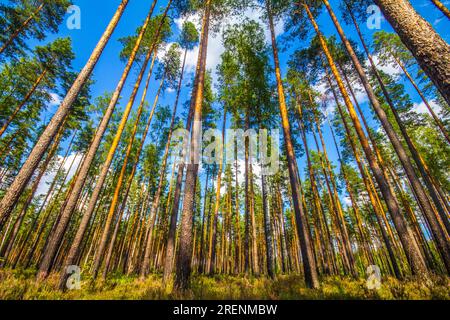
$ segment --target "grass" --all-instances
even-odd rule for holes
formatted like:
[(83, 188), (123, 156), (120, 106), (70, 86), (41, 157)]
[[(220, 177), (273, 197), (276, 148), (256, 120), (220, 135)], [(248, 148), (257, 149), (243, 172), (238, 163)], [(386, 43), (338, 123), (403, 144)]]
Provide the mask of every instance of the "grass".
[(174, 292), (162, 286), (162, 279), (160, 275), (151, 275), (144, 281), (134, 277), (117, 277), (102, 281), (83, 280), (81, 286), (81, 290), (75, 290), (64, 293), (57, 290), (57, 276), (53, 275), (46, 281), (38, 283), (34, 280), (34, 270), (0, 270), (0, 300), (134, 300), (165, 300), (169, 299), (218, 300), (298, 300), (307, 299), (311, 300), (324, 299), (376, 299), (391, 300), (420, 299), (427, 300), (431, 299), (450, 300), (450, 282), (448, 277), (434, 277), (426, 282), (416, 279), (412, 279), (402, 282), (392, 278), (383, 279), (381, 288), (377, 290), (369, 290), (364, 279), (358, 280), (334, 277), (322, 279), (320, 289), (314, 290), (306, 288), (302, 277), (297, 275), (280, 276), (275, 280), (264, 278), (251, 278), (227, 276), (216, 276), (212, 277), (198, 276), (193, 277), (190, 291), (182, 294)]

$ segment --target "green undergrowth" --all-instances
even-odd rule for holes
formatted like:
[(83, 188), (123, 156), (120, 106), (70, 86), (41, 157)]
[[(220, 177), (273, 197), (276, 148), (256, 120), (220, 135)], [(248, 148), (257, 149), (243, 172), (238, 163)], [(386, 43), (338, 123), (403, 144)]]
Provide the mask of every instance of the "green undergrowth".
[(0, 299), (21, 300), (25, 299), (54, 300), (157, 300), (177, 299), (238, 300), (244, 299), (253, 300), (259, 299), (264, 300), (341, 299), (384, 299), (388, 300), (397, 299), (441, 299), (450, 300), (450, 281), (448, 277), (435, 277), (426, 281), (415, 279), (410, 279), (402, 282), (392, 278), (383, 279), (381, 286), (378, 290), (369, 290), (364, 279), (358, 280), (334, 277), (328, 277), (321, 280), (321, 288), (315, 290), (306, 288), (305, 284), (301, 276), (295, 275), (278, 276), (275, 280), (262, 277), (256, 278), (218, 275), (213, 277), (199, 276), (193, 277), (190, 291), (183, 293), (174, 292), (169, 288), (163, 287), (161, 275), (151, 275), (145, 280), (141, 280), (135, 277), (116, 276), (106, 281), (83, 279), (80, 290), (74, 290), (63, 293), (57, 290), (57, 275), (50, 276), (45, 282), (36, 283), (33, 270), (0, 270)]

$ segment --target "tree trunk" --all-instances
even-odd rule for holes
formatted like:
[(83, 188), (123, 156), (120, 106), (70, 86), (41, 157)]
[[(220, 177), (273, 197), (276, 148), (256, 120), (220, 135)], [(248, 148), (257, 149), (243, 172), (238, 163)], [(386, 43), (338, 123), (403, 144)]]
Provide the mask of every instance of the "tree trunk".
[(30, 16), (22, 23), (20, 27), (16, 29), (12, 35), (9, 38), (2, 46), (0, 49), (0, 55), (2, 54), (17, 37), (17, 36), (27, 28), (36, 15), (38, 15), (43, 8), (45, 4), (46, 3), (41, 3), (39, 7), (33, 12), (31, 16)]
[(400, 67), (417, 92), (421, 98), (436, 124), (442, 134), (448, 143), (450, 144), (450, 138), (448, 133), (442, 122), (439, 118), (435, 113), (429, 103), (427, 99), (424, 95), (415, 81), (406, 68), (404, 64), (398, 57), (394, 56), (393, 57), (396, 62)]
[[(401, 147), (395, 150), (402, 162), (414, 192), (417, 198), (422, 210), (430, 223), (434, 236), (436, 237), (438, 248), (442, 256), (448, 272), (449, 272), (450, 255), (449, 246), (447, 241), (449, 226), (449, 222), (446, 211), (442, 205), (426, 167), (411, 139), (394, 105), (378, 71), (375, 65), (372, 57), (365, 43), (356, 20), (348, 7), (350, 13), (359, 36), (370, 62), (373, 70), (393, 114), (415, 162), (419, 169), (439, 214), (445, 226), (445, 229), (441, 228), (440, 222), (439, 222), (420, 182), (416, 174), (409, 158), (400, 141), (393, 143), (394, 149), (397, 144)], [(398, 59), (394, 57), (409, 79), (419, 93), (433, 116), (435, 116), (427, 101), (416, 84), (403, 65)], [(441, 129), (444, 136), (449, 139), (443, 126)], [(388, 124), (389, 130), (393, 131), (392, 125)], [(440, 122), (436, 116), (435, 120), (439, 126)]]
[(103, 51), (119, 21), (129, 1), (130, 0), (123, 0), (120, 5), (115, 14), (83, 69), (80, 73), (60, 106), (33, 149), (5, 195), (0, 203), (0, 231), (3, 227), (5, 222), (8, 218), (16, 204), (20, 196), (44, 155), (47, 149), (52, 142), (60, 127), (69, 113), (74, 102), (83, 86), (91, 74)]
[[(167, 165), (167, 159), (169, 154), (169, 150), (171, 142), (176, 116), (177, 111), (178, 99), (181, 88), (183, 76), (181, 76), (179, 82), (178, 87), (177, 98), (173, 108), (171, 122), (168, 135), (163, 158), (160, 171), (158, 188), (154, 197), (150, 213), (151, 220), (153, 216), (156, 216), (159, 205), (162, 189), (164, 182), (165, 173)], [(150, 258), (151, 238), (151, 233), (150, 231), (147, 241), (147, 245), (144, 257), (143, 267), (141, 270), (141, 278), (147, 274), (149, 263)], [(183, 62), (182, 73), (184, 72), (184, 68), (186, 59), (186, 51)]]
[(187, 167), (184, 198), (183, 203), (183, 209), (180, 234), (180, 247), (176, 269), (175, 288), (184, 291), (189, 287), (189, 283), (191, 272), (192, 238), (192, 231), (195, 194), (199, 164), (199, 158), (201, 147), (200, 143), (201, 129), (203, 94), (206, 71), (206, 64), (211, 11), (211, 0), (207, 0), (203, 19), (201, 53), (200, 64), (198, 70), (198, 86), (191, 99), (195, 100), (195, 106), (193, 116), (193, 125), (191, 137), (191, 146), (190, 162)]
[(450, 106), (450, 47), (439, 35), (427, 21), (418, 14), (408, 0), (375, 0), (374, 2), (380, 7), (386, 18), (400, 37), (402, 41), (415, 57), (419, 64), (438, 89), (446, 101)]
[[(413, 189), (421, 209), (429, 221), (433, 232), (437, 240), (437, 244), (446, 266), (448, 272), (450, 273), (450, 249), (445, 231), (441, 228), (427, 195), (417, 175), (409, 157), (387, 116), (380, 104), (371, 86), (362, 66), (357, 57), (350, 43), (346, 37), (343, 30), (338, 21), (328, 1), (329, 0), (323, 0), (326, 7), (351, 58), (370, 100), (373, 107), (380, 121), (392, 144), (397, 155), (400, 160)], [(409, 75), (404, 67), (403, 69), (407, 75)], [(444, 129), (443, 134), (448, 138)], [(402, 67), (401, 61), (397, 61), (400, 65)]]
[[(116, 150), (120, 142), (121, 137), (126, 125), (130, 113), (140, 86), (153, 50), (150, 50), (148, 53), (137, 80), (134, 87), (133, 92), (122, 116), (121, 122), (117, 130), (112, 144), (109, 150), (106, 160), (103, 165), (97, 182), (93, 192), (85, 214), (86, 217), (90, 217), (95, 208), (99, 196), (106, 178)], [(125, 158), (122, 164), (122, 168), (118, 180), (108, 214), (104, 230), (101, 239), (100, 245), (94, 259), (93, 270), (95, 279), (101, 265), (102, 258), (109, 235), (109, 230), (114, 218), (114, 215), (117, 203), (119, 199), (120, 191), (126, 171), (129, 157), (133, 148), (134, 138), (139, 126), (139, 121), (143, 111), (144, 103), (141, 103), (138, 110), (137, 117), (130, 140), (127, 147)], [(147, 86), (143, 93), (143, 102), (147, 94)], [(150, 79), (153, 69), (151, 68), (148, 75), (148, 80)], [(160, 88), (162, 87), (163, 79), (161, 82)], [(159, 91), (157, 96), (159, 96)]]
[(450, 11), (441, 1), (437, 0), (431, 0), (432, 3), (444, 14), (445, 14), (448, 19), (450, 19)]
[(208, 253), (209, 260), (209, 264), (207, 267), (207, 269), (210, 274), (214, 274), (216, 270), (215, 262), (216, 250), (216, 246), (217, 240), (216, 235), (218, 216), (220, 207), (221, 193), (221, 185), (222, 179), (223, 163), (224, 159), (223, 157), (225, 145), (225, 133), (227, 112), (226, 107), (224, 107), (223, 114), (222, 139), (222, 147), (218, 156), (219, 166), (217, 176), (216, 191), (216, 195), (214, 208), (213, 219), (213, 231), (209, 240), (209, 255)]
[(43, 80), (45, 76), (47, 73), (47, 69), (45, 69), (36, 80), (33, 85), (32, 87), (23, 99), (8, 118), (0, 130), (0, 137), (1, 137), (11, 123), (15, 118), (17, 115), (29, 100), (36, 90), (39, 85)]
[(315, 288), (319, 288), (319, 283), (317, 271), (310, 240), (309, 226), (303, 209), (299, 201), (300, 197), (300, 186), (297, 173), (298, 171), (292, 140), (288, 115), (279, 63), (278, 52), (275, 35), (274, 25), (269, 2), (266, 2), (269, 19), (269, 24), (271, 32), (272, 47), (275, 64), (275, 69), (277, 80), (277, 85), (280, 111), (282, 119), (282, 125), (284, 133), (290, 180), (293, 202), (297, 225), (297, 230), (301, 243), (301, 247), (305, 277), (306, 283), (308, 287)]
[[(169, 230), (166, 247), (166, 251), (164, 273), (164, 278), (166, 282), (171, 274), (172, 274), (174, 266), (175, 246), (175, 240), (179, 209), (181, 197), (181, 191), (185, 166), (185, 154), (182, 154), (178, 167), (177, 178), (175, 186), (174, 197), (170, 218)], [(201, 62), (202, 43), (200, 43), (196, 72), (192, 94), (194, 95), (197, 91), (199, 79)], [(186, 131), (190, 133), (195, 104), (195, 100), (191, 99), (190, 107), (186, 123)]]
[[(386, 233), (386, 228), (389, 231), (389, 224), (387, 224), (385, 229), (383, 225), (384, 208), (378, 200), (376, 194), (374, 195), (372, 188), (370, 175), (366, 175), (366, 171), (364, 169), (357, 149), (354, 141), (352, 138), (350, 128), (346, 120), (335, 91), (331, 81), (331, 78), (327, 70), (327, 79), (330, 87), (331, 87), (338, 109), (340, 115), (345, 128), (347, 140), (350, 144), (365, 186), (379, 226), (390, 257), (394, 272), (397, 278), (402, 279), (402, 274), (397, 261), (397, 256), (394, 251), (395, 245), (395, 240), (391, 232), (387, 232)], [(333, 138), (335, 136), (333, 130), (332, 131)]]
[(333, 74), (338, 84), (341, 93), (343, 97), (353, 123), (370, 166), (375, 177), (391, 214), (398, 233), (409, 262), (413, 273), (417, 275), (425, 275), (427, 271), (426, 265), (417, 243), (414, 238), (411, 229), (401, 211), (395, 196), (391, 191), (388, 181), (385, 180), (381, 168), (370, 147), (355, 110), (342, 80), (326, 43), (321, 33), (312, 13), (307, 5), (304, 2), (303, 5), (319, 38), (322, 48), (330, 66)]
[(70, 219), (87, 178), (90, 168), (114, 110), (131, 69), (150, 21), (156, 1), (155, 0), (145, 21), (138, 37), (134, 48), (131, 54), (107, 109), (98, 128), (81, 167), (79, 174), (74, 184), (72, 191), (66, 201), (66, 205), (61, 208), (61, 218), (50, 242), (40, 266), (39, 277), (44, 278), (47, 276), (56, 252), (56, 247), (60, 242), (63, 236), (64, 231), (70, 221)]

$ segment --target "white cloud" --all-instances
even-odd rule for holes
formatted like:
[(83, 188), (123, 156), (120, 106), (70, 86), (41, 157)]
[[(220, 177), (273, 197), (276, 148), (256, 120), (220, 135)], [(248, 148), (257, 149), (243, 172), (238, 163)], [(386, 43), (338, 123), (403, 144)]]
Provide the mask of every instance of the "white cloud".
[[(416, 103), (414, 103), (413, 110), (414, 111), (417, 113), (422, 114), (430, 114), (427, 107), (423, 101), (422, 102)], [(433, 100), (428, 102), (433, 111), (437, 114), (438, 114), (442, 111), (440, 106), (434, 101)]]
[(343, 197), (343, 204), (346, 206), (344, 207), (348, 207), (352, 205), (352, 202), (350, 197), (346, 196), (347, 197)]
[[(58, 156), (57, 164), (55, 165), (56, 169), (46, 173), (42, 178), (36, 192), (36, 197), (44, 196), (49, 190), (51, 184), (55, 177), (57, 173), (56, 171), (64, 160), (63, 156)], [(69, 155), (64, 163), (63, 168), (66, 173), (70, 167), (70, 171), (68, 174), (65, 182), (67, 183), (75, 174), (78, 166), (82, 158), (81, 154), (72, 153), (74, 154)]]
[[(393, 79), (398, 79), (402, 73), (402, 71), (400, 67), (396, 64), (390, 64), (382, 65), (382, 64), (379, 57), (376, 55), (374, 55), (373, 58), (375, 64), (378, 69), (391, 76), (395, 78)], [(369, 64), (368, 60), (367, 63), (368, 64)]]
[(50, 93), (51, 98), (50, 105), (51, 106), (58, 106), (60, 105), (62, 101), (60, 96), (58, 94), (54, 93)]
[[(225, 49), (222, 42), (222, 31), (228, 26), (239, 23), (244, 19), (250, 19), (260, 23), (265, 32), (266, 40), (268, 44), (270, 41), (270, 32), (267, 26), (267, 23), (261, 19), (261, 11), (248, 9), (243, 14), (238, 17), (234, 16), (221, 23), (221, 27), (218, 33), (214, 34), (211, 33), (209, 37), (208, 44), (207, 69), (213, 71), (213, 83), (217, 81), (216, 68), (220, 63), (221, 56)], [(190, 72), (194, 72), (197, 64), (199, 48), (198, 46), (187, 53), (186, 66), (186, 71)], [(195, 24), (200, 31), (201, 27), (200, 14), (192, 15), (175, 19), (175, 23), (181, 31), (184, 21), (189, 21)], [(275, 29), (276, 36), (281, 35), (284, 31), (284, 23), (282, 20), (276, 24)]]

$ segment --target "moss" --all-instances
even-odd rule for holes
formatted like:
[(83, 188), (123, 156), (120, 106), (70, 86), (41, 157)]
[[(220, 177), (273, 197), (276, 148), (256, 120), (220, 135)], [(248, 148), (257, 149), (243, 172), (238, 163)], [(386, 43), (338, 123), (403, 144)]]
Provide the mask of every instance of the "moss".
[(162, 283), (162, 275), (150, 275), (145, 281), (135, 277), (129, 277), (116, 275), (105, 281), (88, 279), (83, 279), (80, 290), (69, 291), (64, 293), (57, 290), (58, 275), (52, 275), (46, 281), (38, 283), (34, 279), (35, 270), (1, 270), (0, 275), (0, 299), (25, 299), (58, 300), (62, 299), (73, 300), (152, 300), (185, 299), (232, 300), (250, 299), (267, 300), (334, 299), (431, 299), (450, 300), (449, 277), (434, 277), (425, 281), (418, 279), (410, 279), (402, 281), (392, 278), (383, 279), (381, 288), (377, 290), (369, 290), (364, 279), (355, 280), (350, 278), (328, 277), (321, 280), (321, 287), (316, 290), (308, 289), (305, 285), (303, 278), (298, 275), (287, 275), (279, 276), (274, 280), (263, 277), (224, 276), (218, 275), (212, 277), (198, 276), (193, 277), (190, 291), (183, 293), (173, 292), (170, 283), (164, 287)]

